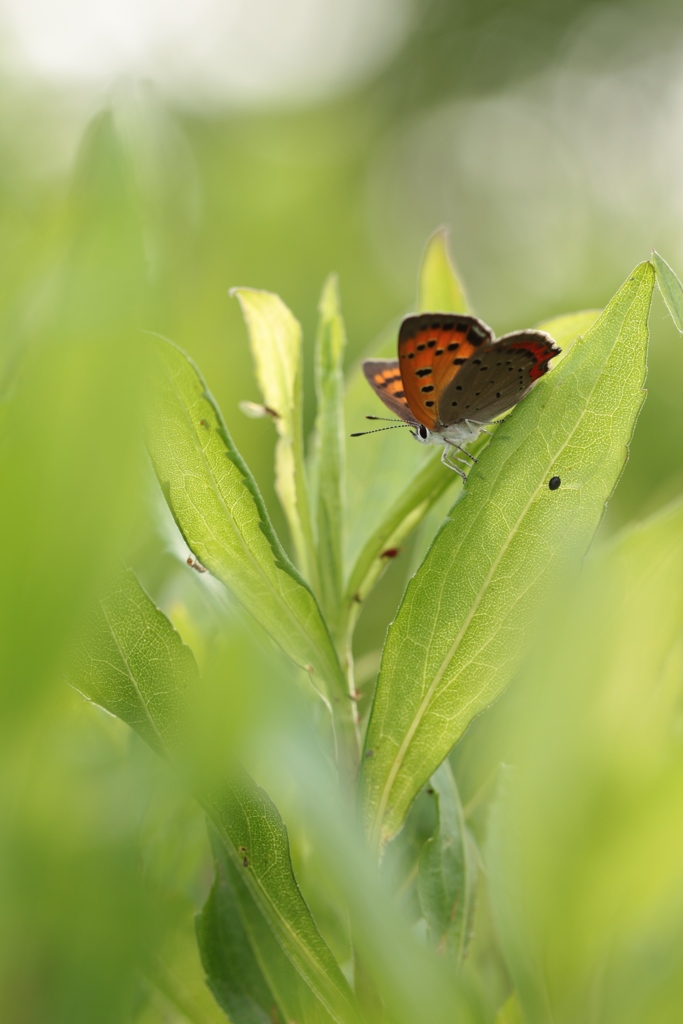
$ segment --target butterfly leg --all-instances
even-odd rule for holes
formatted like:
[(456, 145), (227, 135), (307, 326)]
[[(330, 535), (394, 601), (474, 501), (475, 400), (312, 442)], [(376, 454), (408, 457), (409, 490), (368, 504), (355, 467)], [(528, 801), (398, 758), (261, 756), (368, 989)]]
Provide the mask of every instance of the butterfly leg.
[(455, 442), (450, 440), (446, 440), (446, 444), (451, 446), (455, 448), (468, 458), (475, 465), (479, 460), (475, 457), (464, 448)]
[(441, 460), (443, 464), (460, 475), (464, 483), (466, 483), (467, 477), (463, 469), (452, 461), (452, 456), (455, 455), (451, 451), (449, 447), (445, 445), (442, 453)]

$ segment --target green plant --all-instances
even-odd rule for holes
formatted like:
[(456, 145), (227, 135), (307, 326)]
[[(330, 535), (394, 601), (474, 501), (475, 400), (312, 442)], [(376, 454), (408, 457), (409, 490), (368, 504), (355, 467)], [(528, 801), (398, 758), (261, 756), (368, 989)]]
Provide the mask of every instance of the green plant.
[[(637, 267), (602, 313), (574, 313), (542, 324), (564, 348), (560, 363), (478, 448), (467, 485), (407, 439), (383, 433), (346, 451), (347, 424), (356, 425), (373, 400), (357, 370), (343, 388), (344, 330), (335, 278), (324, 286), (315, 354), (316, 422), (308, 452), (304, 443), (301, 330), (282, 300), (266, 292), (238, 289), (264, 405), (277, 430), (275, 481), (291, 538), (293, 560), (277, 537), (260, 494), (197, 367), (172, 343), (154, 338), (157, 389), (148, 424), (149, 452), (168, 507), (193, 557), (226, 587), (299, 672), (285, 676), (294, 700), (302, 676), (310, 683), (321, 763), (287, 749), (306, 815), (289, 821), (302, 887), (293, 869), (289, 832), (273, 802), (242, 765), (238, 729), (215, 713), (191, 651), (129, 570), (122, 571), (102, 598), (79, 645), (70, 680), (87, 698), (121, 718), (180, 770), (207, 814), (215, 864), (214, 884), (196, 927), (208, 984), (232, 1023), (287, 1022), (637, 1020), (627, 981), (655, 948), (666, 946), (674, 921), (656, 927), (663, 898), (681, 891), (680, 841), (657, 884), (643, 885), (633, 913), (622, 915), (619, 884), (600, 886), (611, 870), (635, 885), (644, 858), (679, 833), (681, 751), (669, 729), (680, 690), (683, 533), (679, 506), (591, 556), (590, 572), (579, 572), (623, 467), (644, 396), (649, 315), (656, 268), (667, 300), (680, 318), (680, 285), (660, 258)], [(368, 714), (360, 715), (352, 636), (361, 611), (398, 550), (423, 522), (431, 534), (388, 631)], [(479, 720), (469, 747), (488, 751), (496, 778), (464, 808), (458, 792), (457, 744), (474, 719), (499, 698), (512, 679), (525, 698)], [(618, 827), (597, 844), (601, 809), (590, 804), (590, 763), (606, 809), (620, 821), (635, 809), (619, 739), (631, 743), (642, 793), (657, 794), (645, 853), (633, 821), (621, 847)], [(420, 274), (419, 307), (466, 311), (467, 303), (440, 231), (429, 243)], [(651, 998), (672, 1006), (683, 993), (673, 968)], [(665, 690), (645, 724), (640, 713), (648, 682)], [(490, 829), (476, 819), (483, 804), (493, 809)], [(304, 897), (312, 890), (322, 919), (318, 924)], [(506, 757), (522, 767), (501, 773), (496, 766)], [(225, 657), (218, 665), (224, 684), (233, 666)], [(644, 947), (623, 941), (615, 920)], [(563, 739), (570, 724), (583, 749)], [(637, 1012), (648, 1013), (647, 991)]]

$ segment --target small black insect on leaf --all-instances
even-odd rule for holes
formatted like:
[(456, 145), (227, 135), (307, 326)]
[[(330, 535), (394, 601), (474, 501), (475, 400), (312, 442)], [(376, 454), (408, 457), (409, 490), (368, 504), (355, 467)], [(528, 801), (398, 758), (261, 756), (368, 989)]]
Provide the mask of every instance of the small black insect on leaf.
[(557, 490), (560, 486), (561, 480), (559, 476), (553, 476), (550, 480), (548, 486), (551, 491)]

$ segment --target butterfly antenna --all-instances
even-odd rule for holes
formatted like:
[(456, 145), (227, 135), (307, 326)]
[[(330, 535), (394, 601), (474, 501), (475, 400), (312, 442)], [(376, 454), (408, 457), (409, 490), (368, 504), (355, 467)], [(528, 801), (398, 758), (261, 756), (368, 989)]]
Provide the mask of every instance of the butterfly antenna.
[(395, 417), (388, 418), (386, 417), (381, 417), (374, 415), (367, 415), (364, 417), (368, 420), (377, 421), (381, 421), (393, 423), (395, 422)]
[(406, 427), (410, 427), (412, 424), (404, 423), (399, 423), (388, 427), (378, 428), (370, 431), (358, 432), (350, 434), (350, 437), (354, 437), (365, 436), (365, 435), (388, 430)]

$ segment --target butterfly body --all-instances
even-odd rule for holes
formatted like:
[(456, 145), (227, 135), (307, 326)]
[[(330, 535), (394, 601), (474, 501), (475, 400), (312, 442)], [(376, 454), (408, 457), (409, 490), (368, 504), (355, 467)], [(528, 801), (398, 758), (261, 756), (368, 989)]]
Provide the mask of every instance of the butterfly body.
[(462, 446), (474, 440), (486, 425), (521, 401), (538, 379), (548, 371), (550, 359), (561, 351), (546, 332), (532, 330), (517, 332), (495, 339), (490, 328), (476, 317), (446, 313), (424, 313), (404, 318), (399, 331), (398, 360), (366, 360), (362, 366), (368, 382), (387, 407), (409, 426), (418, 442), (445, 446), (443, 461), (458, 472), (463, 472), (450, 461), (454, 449), (463, 451)]

